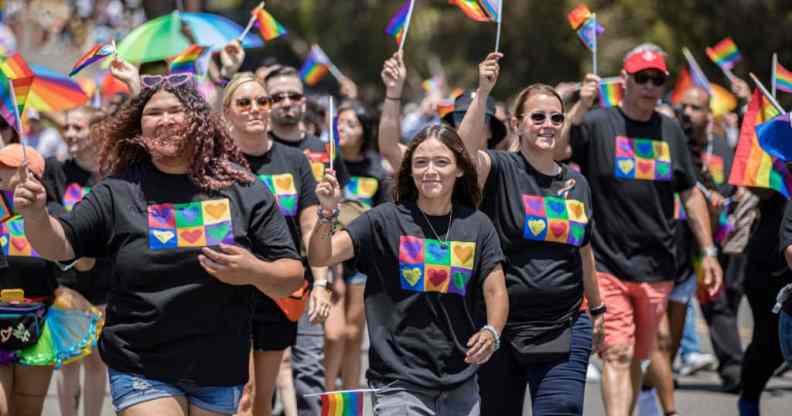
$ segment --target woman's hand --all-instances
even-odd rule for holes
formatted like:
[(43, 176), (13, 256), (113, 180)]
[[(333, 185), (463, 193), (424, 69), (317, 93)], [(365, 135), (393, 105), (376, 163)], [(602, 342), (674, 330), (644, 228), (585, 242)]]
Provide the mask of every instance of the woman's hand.
[(129, 89), (132, 96), (138, 95), (141, 89), (139, 73), (137, 67), (116, 56), (110, 64), (110, 71), (113, 76), (124, 83)]
[(321, 208), (327, 211), (332, 211), (338, 207), (342, 199), (342, 195), (339, 184), (336, 178), (334, 171), (328, 169), (323, 180), (317, 184), (316, 193), (320, 203)]
[(484, 61), (479, 64), (479, 93), (489, 95), (498, 80), (500, 69), (499, 60), (503, 58), (503, 54), (498, 52), (493, 52), (488, 54)]
[(320, 287), (316, 286), (311, 290), (310, 295), (308, 309), (308, 318), (311, 324), (322, 324), (328, 318), (332, 304), (332, 291), (327, 287)]
[(17, 170), (17, 173), (12, 176), (9, 182), (9, 188), (13, 190), (13, 202), (15, 211), (26, 218), (47, 217), (46, 206), (46, 190), (39, 180), (32, 174), (28, 170), (26, 164), (22, 164)]
[(403, 61), (403, 55), (402, 51), (398, 51), (391, 56), (391, 58), (385, 61), (383, 69), (381, 73), (381, 77), (386, 87), (387, 96), (396, 98), (397, 97), (401, 97), (404, 84), (406, 77), (406, 68)]
[(467, 344), (469, 348), (464, 361), (469, 364), (476, 364), (480, 365), (487, 362), (495, 351), (495, 339), (492, 333), (486, 330), (480, 330), (470, 338)]
[(198, 256), (199, 263), (207, 272), (222, 282), (232, 285), (245, 285), (252, 284), (251, 279), (257, 272), (256, 264), (259, 260), (249, 251), (244, 248), (233, 245), (221, 244), (217, 248), (202, 247), (202, 254)]
[(594, 101), (598, 96), (599, 92), (599, 86), (601, 79), (597, 75), (591, 74), (587, 74), (583, 80), (581, 84), (580, 95), (580, 100), (584, 107), (584, 108), (589, 109), (593, 105)]
[(231, 79), (238, 71), (242, 65), (245, 58), (245, 53), (238, 39), (235, 39), (224, 46), (220, 53), (220, 60), (222, 65), (221, 70), (221, 75), (227, 79)]

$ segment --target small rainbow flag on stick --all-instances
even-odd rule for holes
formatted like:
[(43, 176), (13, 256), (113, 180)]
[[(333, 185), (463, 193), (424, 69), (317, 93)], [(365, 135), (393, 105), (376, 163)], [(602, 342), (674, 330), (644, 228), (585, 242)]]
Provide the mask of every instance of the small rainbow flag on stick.
[(395, 38), (400, 50), (403, 49), (413, 10), (414, 0), (406, 0), (391, 19), (386, 27), (385, 32), (389, 35)]
[(604, 108), (608, 107), (612, 107), (620, 105), (623, 97), (623, 85), (620, 79), (604, 81), (602, 81), (599, 86), (599, 96), (600, 106)]
[(329, 70), (328, 62), (324, 53), (317, 49), (319, 46), (313, 46), (300, 71), (300, 76), (304, 83), (309, 86), (315, 86), (321, 79), (325, 77)]
[(27, 103), (27, 99), (33, 83), (34, 77), (34, 73), (19, 53), (15, 54), (1, 62), (0, 68), (6, 77), (10, 79), (12, 88), (14, 93), (12, 98), (16, 104), (17, 117), (21, 117), (24, 112)]
[[(287, 30), (280, 23), (275, 20), (273, 16), (266, 11), (263, 7), (259, 6), (252, 11), (253, 18), (258, 26), (262, 38), (266, 41), (270, 41), (287, 34)], [(246, 34), (248, 33), (242, 33), (242, 39)]]
[(780, 63), (776, 62), (774, 70), (775, 70), (775, 88), (778, 90), (789, 93), (792, 93), (792, 71), (785, 69)]
[(170, 73), (196, 73), (196, 62), (206, 50), (207, 48), (197, 45), (191, 45), (179, 54), (169, 59), (169, 67)]
[(321, 416), (362, 416), (366, 391), (349, 391), (347, 392), (331, 392), (321, 396), (322, 410)]
[(101, 45), (97, 44), (77, 60), (69, 74), (70, 77), (75, 75), (86, 67), (102, 59), (115, 53), (115, 47), (111, 44)]
[(792, 191), (792, 177), (783, 162), (771, 156), (761, 148), (756, 132), (756, 126), (772, 119), (780, 113), (760, 90), (756, 89), (749, 104), (741, 128), (740, 136), (735, 153), (734, 160), (729, 180), (729, 185), (755, 187), (772, 189), (789, 198)]
[(3, 118), (12, 128), (18, 132), (20, 132), (20, 122), (15, 109), (15, 105), (13, 99), (13, 95), (14, 93), (11, 79), (7, 77), (0, 70), (0, 114)]
[(709, 58), (720, 67), (725, 70), (731, 70), (742, 58), (740, 53), (734, 41), (729, 37), (727, 37), (715, 45), (716, 46), (706, 48), (706, 52)]
[(474, 21), (483, 22), (495, 21), (490, 16), (487, 11), (486, 7), (481, 4), (479, 0), (449, 0), (449, 4), (456, 5), (467, 16)]
[(604, 27), (597, 23), (596, 15), (590, 11), (585, 4), (580, 4), (567, 14), (567, 18), (572, 29), (575, 30), (580, 40), (592, 53), (592, 72), (597, 75), (597, 37), (605, 31)]
[(570, 11), (567, 17), (571, 27), (573, 30), (577, 30), (588, 20), (589, 20), (592, 14), (591, 12), (585, 4), (580, 4)]

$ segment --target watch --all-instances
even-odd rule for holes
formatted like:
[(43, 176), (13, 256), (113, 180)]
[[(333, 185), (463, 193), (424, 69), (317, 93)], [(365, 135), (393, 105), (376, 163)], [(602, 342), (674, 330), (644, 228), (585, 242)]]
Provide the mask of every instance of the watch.
[(707, 257), (717, 257), (718, 255), (718, 251), (717, 247), (713, 245), (714, 246), (705, 247), (702, 251), (704, 256)]
[(589, 309), (589, 312), (592, 317), (596, 317), (606, 313), (607, 309), (606, 305), (602, 302), (600, 305)]

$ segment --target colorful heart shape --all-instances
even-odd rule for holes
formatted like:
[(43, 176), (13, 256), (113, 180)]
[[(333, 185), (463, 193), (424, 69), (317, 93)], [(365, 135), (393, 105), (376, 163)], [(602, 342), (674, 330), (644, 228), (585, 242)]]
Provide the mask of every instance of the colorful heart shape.
[(566, 231), (568, 226), (566, 222), (551, 222), (550, 227), (551, 232), (554, 236), (559, 237), (563, 235)]
[(467, 264), (471, 258), (473, 254), (473, 247), (469, 246), (454, 246), (454, 253), (459, 261), (463, 264)]
[(417, 260), (419, 253), (420, 255), (421, 245), (418, 241), (407, 240), (402, 242), (401, 247), (409, 260)]
[(571, 204), (570, 207), (571, 211), (575, 218), (579, 218), (582, 217), (583, 211), (583, 206), (580, 204)]
[(194, 206), (187, 206), (189, 207), (185, 207), (180, 210), (181, 215), (189, 222), (191, 223), (195, 221), (198, 215), (198, 207)]
[(439, 286), (448, 279), (448, 271), (444, 269), (428, 269), (428, 278), (433, 286)]
[(402, 275), (407, 282), (414, 287), (421, 277), (421, 273), (420, 269), (416, 268), (402, 270)]
[(653, 154), (653, 148), (654, 150), (653, 144), (649, 141), (642, 140), (640, 141), (635, 141), (635, 145), (636, 153), (640, 156), (644, 158), (652, 158)]
[(652, 170), (652, 161), (638, 160), (637, 165), (638, 170), (642, 173), (646, 174)]
[(439, 244), (427, 244), (428, 252), (433, 260), (440, 260), (444, 259), (447, 254), (447, 250), (442, 248)]
[(160, 241), (160, 243), (164, 244), (171, 240), (175, 235), (172, 231), (153, 230), (152, 233), (156, 239)]
[(0, 331), (0, 340), (2, 340), (2, 342), (7, 342), (10, 337), (12, 333), (12, 327), (8, 327), (8, 328), (1, 330)]
[(670, 165), (665, 163), (658, 163), (656, 164), (657, 176), (660, 177), (668, 177), (670, 174)]
[(283, 176), (276, 178), (275, 182), (276, 182), (277, 187), (284, 190), (287, 190), (291, 188), (293, 180), (291, 176)]
[(149, 211), (151, 216), (157, 223), (165, 225), (169, 222), (169, 218), (171, 213), (171, 208), (163, 206), (150, 206)]
[(205, 206), (206, 211), (209, 215), (215, 219), (220, 219), (224, 218), (224, 217), (227, 212), (228, 206), (223, 203), (206, 203)]
[(192, 244), (196, 242), (201, 238), (202, 234), (202, 230), (198, 229), (191, 230), (183, 230), (179, 233), (181, 238)]
[(548, 206), (552, 214), (555, 214), (556, 216), (561, 215), (564, 213), (565, 208), (565, 204), (561, 201), (553, 199), (551, 200), (547, 200), (548, 202)]
[(627, 174), (632, 171), (634, 167), (634, 162), (631, 160), (627, 159), (623, 159), (618, 161), (618, 166), (621, 172), (625, 174)]
[(462, 272), (458, 271), (453, 273), (453, 282), (456, 287), (460, 289), (464, 289), (465, 288), (466, 280), (466, 274)]
[(361, 194), (368, 196), (373, 196), (376, 192), (378, 187), (378, 183), (376, 179), (370, 178), (360, 178), (358, 185), (358, 189)]
[(12, 244), (15, 249), (20, 252), (24, 250), (28, 247), (28, 242), (26, 239), (22, 238), (12, 238), (11, 241)]
[(656, 157), (656, 159), (663, 160), (667, 160), (668, 150), (668, 145), (664, 142), (658, 142), (654, 144), (654, 149)]
[(538, 219), (536, 220), (529, 220), (528, 225), (531, 232), (534, 236), (538, 236), (545, 230), (546, 226), (546, 224), (544, 220)]
[(207, 227), (207, 234), (213, 239), (217, 241), (222, 241), (227, 235), (230, 229), (229, 224), (227, 223), (222, 223)]
[(532, 212), (541, 212), (542, 209), (544, 204), (543, 203), (543, 199), (540, 197), (530, 197), (525, 199), (528, 207)]

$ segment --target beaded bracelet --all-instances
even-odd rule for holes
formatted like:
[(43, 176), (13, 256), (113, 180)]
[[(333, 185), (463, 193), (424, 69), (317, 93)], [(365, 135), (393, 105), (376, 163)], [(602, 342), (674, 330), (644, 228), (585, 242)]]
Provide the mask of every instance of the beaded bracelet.
[(486, 325), (481, 328), (481, 330), (489, 332), (494, 338), (495, 342), (495, 344), (494, 351), (495, 351), (499, 350), (500, 346), (500, 338), (498, 334), (496, 329), (491, 325)]

